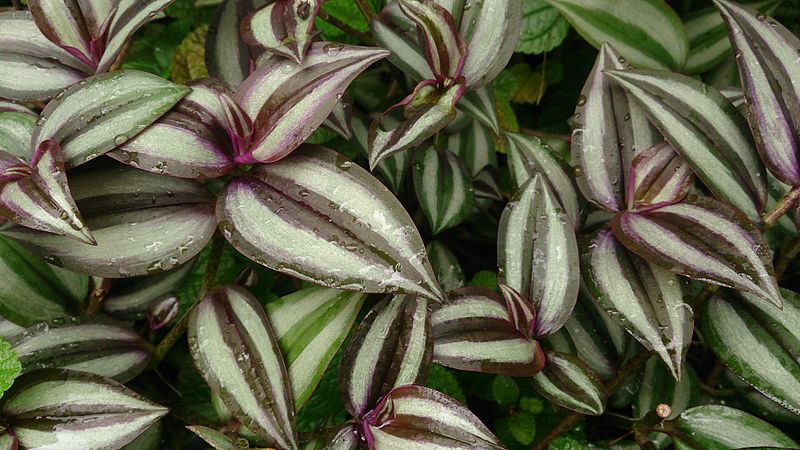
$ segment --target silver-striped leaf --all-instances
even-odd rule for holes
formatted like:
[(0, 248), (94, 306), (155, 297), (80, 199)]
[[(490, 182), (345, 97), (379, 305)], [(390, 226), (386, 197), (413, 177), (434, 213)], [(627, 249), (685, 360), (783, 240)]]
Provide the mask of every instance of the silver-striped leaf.
[(714, 88), (687, 76), (665, 72), (647, 71), (614, 71), (605, 72), (640, 104), (652, 122), (716, 197), (743, 211), (753, 220), (759, 220), (766, 200), (766, 175), (742, 116), (728, 100)]
[(520, 292), (532, 302), (536, 310), (535, 335), (541, 337), (555, 332), (566, 322), (577, 300), (580, 281), (579, 256), (576, 237), (571, 223), (543, 175), (536, 173), (531, 179), (524, 183), (504, 210), (500, 219), (498, 241), (498, 261), (500, 282)]
[(214, 393), (220, 397), (226, 407), (239, 422), (265, 440), (283, 449), (292, 450), (298, 448), (294, 419), (295, 410), (286, 366), (279, 347), (277, 338), (262, 306), (250, 293), (238, 286), (226, 285), (211, 292), (192, 310), (189, 320), (188, 335), (190, 350), (196, 366)]
[(92, 35), (84, 19), (78, 0), (49, 1), (45, 0), (30, 0), (28, 7), (39, 29), (51, 42), (68, 51), (92, 68), (96, 67), (100, 53), (94, 49), (102, 49), (102, 46), (92, 45), (94, 39), (103, 37)]
[[(641, 107), (625, 94), (623, 89), (611, 82), (606, 75), (606, 71), (626, 68), (627, 61), (610, 44), (605, 43), (600, 48), (594, 67), (583, 87), (575, 110), (571, 149), (577, 184), (586, 199), (600, 209), (613, 212), (625, 209), (625, 195), (631, 161), (638, 151), (651, 147), (663, 139), (647, 119)], [(514, 168), (515, 174), (520, 169)]]
[(302, 65), (281, 57), (271, 57), (240, 85), (234, 98), (253, 121), (255, 131), (249, 150), (245, 153), (236, 156), (235, 160), (242, 165), (260, 162), (271, 163), (284, 158), (309, 137), (327, 118), (339, 102), (347, 88), (354, 79), (371, 65), (388, 55), (387, 50), (371, 47), (362, 47), (326, 42), (315, 42), (311, 46)]
[(587, 415), (600, 415), (605, 411), (606, 401), (601, 381), (591, 368), (575, 356), (556, 352), (547, 352), (544, 369), (533, 377), (532, 382), (534, 389), (545, 398), (565, 408)]
[(205, 47), (206, 63), (210, 76), (222, 81), (231, 89), (235, 89), (250, 75), (253, 61), (260, 51), (244, 42), (240, 32), (240, 26), (245, 17), (266, 4), (269, 0), (224, 0), (218, 7), (213, 18), (206, 36)]
[(434, 235), (460, 224), (471, 212), (474, 201), (474, 195), (472, 183), (467, 167), (461, 159), (450, 151), (429, 146), (425, 146), (416, 151), (412, 164), (415, 192), (421, 208)]
[(795, 414), (800, 415), (800, 330), (800, 295), (785, 289), (781, 291), (784, 297), (783, 310), (758, 302), (743, 301), (739, 298), (734, 298), (734, 294), (713, 296), (704, 306), (701, 323), (703, 334), (709, 346), (732, 372), (769, 398)]
[(769, 170), (781, 181), (792, 186), (800, 185), (800, 138), (797, 131), (800, 126), (800, 109), (797, 104), (800, 93), (800, 65), (797, 60), (800, 38), (775, 20), (748, 8), (728, 1), (723, 0), (715, 2), (728, 28), (728, 35), (735, 53), (746, 101), (747, 118), (762, 160)]
[(443, 290), (447, 292), (464, 286), (465, 278), (464, 272), (458, 259), (454, 253), (443, 243), (439, 241), (431, 241), (426, 247), (426, 251), (430, 259), (431, 264), (437, 279)]
[(458, 156), (467, 166), (472, 176), (477, 175), (482, 169), (488, 165), (496, 167), (498, 166), (494, 140), (491, 132), (479, 122), (475, 120), (471, 120), (465, 128), (447, 136), (446, 148)]
[(365, 294), (318, 287), (313, 287), (300, 290), (267, 304), (266, 308), (285, 361), (294, 399), (295, 409), (299, 411), (310, 397), (334, 356), (348, 335), (366, 297)]
[(514, 185), (518, 188), (538, 172), (546, 179), (573, 227), (577, 229), (580, 225), (580, 215), (581, 209), (578, 195), (572, 177), (566, 173), (566, 164), (555, 155), (553, 149), (537, 137), (521, 134), (505, 132), (508, 142), (508, 158), (511, 176)]
[(396, 296), (384, 300), (377, 304), (363, 320), (344, 354), (339, 372), (339, 383), (342, 400), (348, 412), (355, 417), (360, 418), (375, 407), (381, 397), (397, 386), (425, 383), (431, 362), (433, 346), (431, 331), (431, 321), (428, 309), (428, 302), (424, 298), (409, 296)]
[[(411, 165), (412, 156), (412, 152), (399, 152), (384, 159), (375, 166), (374, 169), (389, 188), (395, 193), (399, 193), (404, 185), (405, 178)], [(357, 117), (352, 120), (353, 139), (364, 156), (368, 158), (369, 154), (369, 129), (362, 119)]]
[(433, 79), (434, 75), (426, 60), (416, 35), (414, 24), (401, 12), (398, 2), (391, 2), (384, 7), (379, 17), (371, 21), (370, 27), (371, 33), (378, 45), (388, 50), (392, 53), (387, 57), (389, 61), (416, 82), (428, 79)]
[(108, 321), (83, 321), (78, 317), (53, 319), (30, 327), (19, 334), (7, 339), (22, 364), (24, 373), (43, 368), (60, 368), (95, 374), (122, 382), (127, 382), (143, 371), (151, 359), (151, 354), (145, 341), (134, 331)]
[(190, 92), (189, 88), (171, 83), (155, 75), (133, 70), (126, 70), (92, 77), (74, 85), (56, 96), (44, 109), (34, 131), (32, 144), (35, 149), (46, 140), (54, 140), (62, 146), (65, 164), (68, 169), (82, 164), (128, 141), (158, 119), (182, 98)]
[[(674, 274), (631, 253), (617, 241), (611, 230), (604, 229), (588, 239), (582, 252), (584, 279), (593, 297), (610, 316), (616, 320), (645, 347), (659, 355), (675, 379), (680, 379), (684, 362), (693, 331), (693, 312), (684, 299), (684, 282)], [(663, 241), (659, 241), (659, 245), (665, 245)]]
[(0, 112), (0, 150), (21, 159), (26, 163), (30, 163), (34, 155), (33, 149), (31, 147), (31, 139), (37, 118), (36, 115), (23, 112), (13, 111)]
[(630, 175), (630, 182), (627, 195), (628, 207), (632, 211), (650, 209), (678, 202), (687, 195), (694, 181), (693, 172), (689, 166), (668, 143), (664, 142), (656, 145), (637, 154), (632, 161)]
[(136, 320), (145, 318), (149, 306), (155, 301), (162, 298), (174, 297), (192, 271), (194, 263), (190, 261), (173, 270), (152, 276), (135, 279), (130, 283), (120, 286), (115, 284), (102, 303), (102, 310), (111, 316), (121, 320)]
[[(688, 39), (680, 18), (663, 0), (545, 0), (551, 5), (556, 8), (587, 41), (598, 49), (603, 42), (609, 42), (629, 61), (637, 67), (657, 69), (670, 69), (677, 70), (683, 67), (688, 54)], [(642, 21), (642, 17), (647, 17), (648, 21)]]
[(0, 411), (12, 428), (22, 448), (44, 450), (60, 450), (68, 448), (94, 449), (105, 448), (120, 448), (133, 440), (166, 414), (168, 410), (135, 393), (121, 384), (97, 375), (60, 369), (45, 369), (24, 374), (16, 380), (12, 389), (6, 394)]
[(705, 405), (694, 407), (686, 411), (672, 423), (680, 432), (671, 435), (676, 450), (698, 450), (716, 448), (724, 449), (731, 448), (797, 448), (799, 444), (772, 425), (756, 417), (739, 410), (724, 405)]
[(544, 364), (544, 355), (538, 343), (527, 334), (520, 331), (516, 322), (512, 323), (507, 305), (499, 295), (486, 289), (473, 287), (465, 287), (451, 292), (449, 301), (438, 306), (431, 314), (432, 332), (434, 345), (433, 352), (433, 362), (455, 369), (520, 377), (529, 377), (541, 370)]
[(405, 292), (438, 300), (442, 295), (426, 257), (423, 243), (408, 213), (388, 189), (364, 169), (332, 150), (309, 146), (276, 163), (256, 166), (247, 177), (232, 180), (219, 198), (217, 208), (218, 225), (232, 245), (249, 258), (272, 269), (325, 286), (376, 293)]
[(656, 356), (649, 358), (643, 369), (641, 382), (635, 399), (632, 405), (633, 417), (640, 419), (647, 414), (655, 411), (659, 404), (665, 404), (670, 407), (671, 413), (667, 419), (671, 420), (676, 418), (692, 405), (697, 404), (701, 396), (700, 381), (689, 364), (684, 366), (680, 381), (676, 381), (670, 372), (660, 362)]
[(302, 450), (355, 450), (360, 449), (361, 439), (357, 429), (353, 424), (348, 423), (343, 426), (332, 436), (325, 441), (322, 442), (320, 447), (316, 448), (305, 448)]
[[(69, 272), (49, 264), (17, 243), (4, 237), (0, 237), (0, 278), (4, 282), (0, 284), (0, 315), (12, 323), (26, 327), (40, 322), (64, 316), (77, 311), (78, 305), (83, 302), (89, 291), (89, 281), (88, 277)], [(22, 309), (19, 305), (26, 305)]]
[(640, 213), (619, 213), (612, 222), (612, 229), (617, 239), (630, 250), (651, 262), (680, 275), (748, 292), (779, 307), (782, 302), (775, 277), (769, 248), (755, 225), (748, 220), (742, 212), (711, 198), (690, 196), (683, 202)]
[(229, 437), (217, 430), (203, 426), (197, 425), (185, 427), (194, 433), (215, 450), (241, 450)]
[(412, 385), (399, 387), (388, 394), (363, 422), (362, 431), (370, 448), (383, 449), (403, 449), (414, 448), (468, 450), (472, 449), (491, 450), (500, 450), (504, 448), (498, 438), (467, 408), (448, 396), (430, 388)]
[(291, 59), (301, 65), (314, 36), (314, 21), (320, 9), (322, 1), (318, 0), (278, 0), (263, 7), (245, 18), (241, 25), (241, 34), (243, 39), (247, 44), (259, 46), (274, 54)]
[(132, 168), (104, 159), (83, 170), (70, 175), (70, 186), (74, 199), (97, 243), (92, 245), (48, 233), (18, 227), (0, 228), (0, 235), (13, 239), (55, 265), (77, 272), (107, 278), (120, 278), (153, 274), (169, 270), (187, 262), (203, 249), (213, 235), (216, 226), (213, 199), (205, 189), (193, 180), (185, 180), (153, 174)]
[(473, 118), (496, 134), (500, 134), (500, 127), (493, 87), (488, 85), (477, 89), (466, 92), (459, 101), (458, 106), (458, 110)]

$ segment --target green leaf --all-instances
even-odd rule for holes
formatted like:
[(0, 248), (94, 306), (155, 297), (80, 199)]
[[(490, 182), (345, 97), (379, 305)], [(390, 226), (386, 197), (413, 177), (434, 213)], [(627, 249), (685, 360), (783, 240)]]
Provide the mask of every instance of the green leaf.
[(527, 446), (533, 443), (536, 435), (536, 417), (532, 414), (526, 411), (522, 411), (509, 416), (507, 424), (511, 433), (518, 442)]
[(557, 10), (547, 4), (545, 0), (523, 0), (523, 19), (522, 32), (515, 51), (530, 54), (538, 54), (547, 52), (559, 46), (568, 34), (569, 24)]
[(438, 364), (432, 364), (430, 368), (427, 381), (425, 385), (430, 388), (434, 389), (451, 397), (462, 403), (466, 404), (467, 400), (464, 392), (455, 376), (453, 375), (452, 370)]
[(508, 406), (516, 402), (520, 394), (520, 389), (516, 382), (513, 378), (506, 376), (496, 376), (491, 383), (492, 395), (497, 403), (504, 406)]
[(10, 344), (4, 340), (0, 340), (0, 399), (3, 395), (12, 385), (16, 377), (21, 373), (22, 367), (18, 359), (16, 354), (12, 349)]

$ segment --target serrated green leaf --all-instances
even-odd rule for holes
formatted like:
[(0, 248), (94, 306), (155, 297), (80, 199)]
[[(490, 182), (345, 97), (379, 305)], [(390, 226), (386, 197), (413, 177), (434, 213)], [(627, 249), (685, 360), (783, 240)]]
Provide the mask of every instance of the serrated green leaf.
[(12, 385), (16, 377), (21, 373), (22, 367), (18, 359), (16, 354), (9, 343), (4, 340), (0, 340), (0, 399), (3, 395)]
[(522, 32), (515, 51), (530, 54), (538, 54), (547, 52), (559, 46), (568, 34), (569, 24), (557, 10), (547, 4), (545, 0), (523, 0), (523, 17)]

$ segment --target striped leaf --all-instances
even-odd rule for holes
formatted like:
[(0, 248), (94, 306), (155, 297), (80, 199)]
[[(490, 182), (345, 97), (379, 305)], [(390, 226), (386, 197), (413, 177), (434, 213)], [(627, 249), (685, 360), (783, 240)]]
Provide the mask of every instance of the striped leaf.
[(140, 396), (119, 383), (96, 375), (59, 369), (46, 369), (27, 373), (16, 380), (11, 391), (7, 393), (0, 411), (13, 429), (21, 447), (29, 449), (102, 448), (120, 448), (133, 440), (166, 414), (168, 410)]
[(456, 256), (448, 249), (446, 245), (439, 241), (431, 241), (426, 247), (426, 251), (430, 259), (436, 277), (444, 291), (450, 291), (462, 287), (465, 282), (465, 277), (464, 272)]
[(279, 0), (263, 7), (245, 18), (241, 26), (242, 39), (248, 44), (262, 47), (274, 54), (291, 59), (298, 64), (302, 64), (313, 37), (314, 21), (319, 11), (322, 1), (318, 0)]
[(500, 220), (498, 240), (499, 281), (520, 292), (534, 304), (536, 312), (535, 336), (545, 336), (558, 330), (568, 318), (577, 300), (580, 276), (578, 249), (574, 230), (550, 187), (542, 175), (537, 173), (522, 186), (503, 212)]
[(166, 295), (158, 298), (149, 304), (147, 311), (147, 320), (150, 330), (157, 331), (172, 323), (177, 319), (181, 305), (178, 298), (173, 295)]
[(92, 245), (96, 242), (81, 216), (73, 199), (67, 180), (61, 147), (55, 141), (44, 141), (38, 148), (32, 159), (28, 176), (0, 185), (0, 215), (15, 223), (24, 227), (74, 239), (80, 242)]
[[(597, 48), (604, 42), (610, 43), (629, 61), (637, 67), (657, 69), (680, 69), (686, 61), (688, 50), (688, 39), (680, 18), (663, 0), (545, 0), (557, 9), (588, 42)], [(642, 17), (647, 17), (648, 21), (642, 21)]]
[(747, 116), (761, 159), (770, 171), (781, 181), (792, 186), (800, 185), (800, 138), (797, 133), (800, 123), (800, 109), (797, 104), (800, 93), (800, 65), (797, 60), (800, 38), (773, 19), (742, 6), (724, 0), (716, 2), (728, 29), (729, 38), (735, 53), (746, 101)]
[(420, 386), (402, 386), (390, 392), (362, 423), (362, 432), (369, 448), (381, 449), (386, 448), (418, 448), (466, 450), (473, 449), (500, 450), (504, 448), (496, 436), (468, 409), (453, 399), (435, 390)]
[(152, 74), (130, 70), (95, 76), (71, 87), (52, 100), (42, 112), (33, 136), (34, 149), (47, 140), (53, 140), (61, 144), (67, 169), (78, 166), (126, 142), (154, 122), (189, 92), (188, 88), (174, 84)]
[(255, 131), (249, 152), (235, 156), (238, 163), (274, 162), (286, 156), (309, 137), (325, 120), (337, 105), (349, 84), (370, 65), (387, 56), (388, 52), (382, 49), (323, 42), (314, 42), (302, 64), (297, 64), (291, 60), (275, 57), (269, 59), (241, 84), (235, 94), (236, 100), (253, 121)]
[[(0, 316), (17, 325), (30, 326), (36, 323), (68, 315), (84, 300), (89, 290), (89, 278), (75, 274), (51, 265), (13, 241), (0, 236), (0, 277), (3, 281), (0, 285)], [(19, 307), (25, 305), (24, 309)]]
[(513, 133), (504, 133), (508, 140), (508, 155), (511, 175), (514, 185), (518, 188), (538, 172), (545, 178), (571, 224), (576, 228), (580, 226), (580, 202), (572, 178), (564, 169), (568, 166), (556, 157), (553, 150), (537, 137)]
[(790, 424), (796, 424), (800, 423), (800, 415), (797, 415), (784, 408), (756, 390), (751, 388), (746, 382), (742, 381), (739, 377), (728, 370), (725, 370), (725, 379), (731, 383), (740, 393), (742, 402), (746, 407), (747, 411), (773, 423)]
[(98, 164), (70, 176), (70, 186), (74, 199), (97, 243), (92, 245), (46, 233), (18, 227), (2, 229), (0, 235), (14, 239), (52, 264), (77, 272), (107, 278), (119, 278), (158, 273), (172, 269), (187, 262), (203, 249), (215, 231), (214, 207), (209, 193), (196, 182), (157, 175), (126, 167), (113, 162), (109, 164)]
[[(412, 152), (400, 152), (387, 157), (377, 164), (374, 168), (385, 183), (394, 193), (399, 193), (404, 184), (405, 178), (411, 164), (412, 156)], [(356, 143), (364, 156), (368, 157), (369, 153), (369, 129), (362, 119), (358, 118), (354, 118), (352, 122), (353, 136)]]
[(659, 404), (669, 405), (671, 412), (668, 418), (670, 420), (675, 419), (687, 409), (690, 405), (697, 404), (700, 396), (700, 381), (689, 365), (684, 366), (680, 381), (676, 381), (671, 374), (659, 361), (657, 357), (652, 357), (646, 363), (643, 372), (641, 383), (635, 400), (632, 405), (634, 417), (640, 419), (649, 413), (654, 412)]
[[(717, 9), (713, 5), (693, 13), (685, 19), (684, 23), (689, 42), (689, 52), (686, 63), (683, 69), (684, 73), (693, 74), (700, 74), (716, 67), (730, 55), (731, 49), (731, 44), (726, 35), (725, 24)], [(783, 0), (743, 0), (738, 3), (745, 3), (749, 7), (769, 13), (781, 4)]]
[(512, 323), (507, 305), (500, 296), (486, 289), (473, 287), (458, 289), (450, 293), (450, 300), (436, 308), (431, 315), (432, 333), (434, 342), (433, 361), (437, 363), (454, 369), (521, 377), (531, 376), (541, 370), (544, 363), (544, 356), (537, 342), (531, 339), (529, 335), (520, 332), (516, 321)]
[(4, 30), (0, 38), (0, 63), (4, 69), (0, 74), (0, 97), (19, 101), (38, 100), (45, 100), (55, 95), (71, 85), (78, 82), (94, 71), (92, 68), (70, 53), (51, 42), (38, 28), (29, 11), (5, 11), (0, 13), (0, 29)]
[(319, 287), (313, 287), (298, 291), (267, 304), (267, 312), (274, 329), (278, 343), (287, 365), (289, 379), (294, 397), (295, 409), (299, 411), (310, 397), (336, 353), (348, 335), (366, 297), (365, 294), (341, 291)]
[(412, 79), (418, 82), (425, 80), (433, 79), (434, 75), (426, 60), (416, 35), (412, 33), (414, 25), (402, 12), (397, 1), (386, 5), (377, 19), (370, 21), (371, 33), (378, 45), (392, 52), (387, 58), (393, 64), (399, 68)]
[(497, 167), (498, 166), (494, 140), (490, 131), (478, 121), (472, 120), (464, 129), (449, 135), (446, 142), (446, 148), (460, 158), (467, 166), (471, 175), (474, 176), (487, 166)]
[(719, 405), (704, 405), (689, 409), (672, 423), (679, 432), (671, 436), (677, 450), (723, 449), (732, 448), (797, 448), (799, 444), (787, 436), (777, 428), (754, 416), (730, 407)]
[(486, 86), (466, 92), (459, 102), (458, 109), (479, 122), (484, 126), (491, 130), (496, 134), (500, 133), (499, 119), (497, 114), (494, 90), (490, 84)]
[(10, 430), (4, 430), (0, 436), (0, 449), (5, 450), (17, 450), (19, 447), (19, 442), (15, 435), (12, 434)]
[(416, 153), (412, 164), (416, 197), (434, 235), (458, 225), (468, 216), (472, 209), (474, 201), (474, 195), (472, 183), (466, 165), (456, 155), (447, 150), (440, 150), (433, 147), (422, 147)]
[(323, 126), (333, 131), (346, 140), (350, 140), (352, 136), (352, 103), (349, 97), (345, 96), (342, 100), (338, 102), (329, 116), (323, 121)]
[(207, 34), (205, 44), (206, 65), (211, 76), (222, 81), (231, 89), (236, 89), (250, 74), (254, 58), (260, 51), (244, 42), (240, 32), (240, 25), (245, 18), (268, 2), (267, 0), (224, 0), (217, 9)]
[(30, 0), (28, 7), (39, 29), (50, 41), (65, 49), (86, 64), (95, 68), (103, 48), (94, 40), (100, 36), (93, 36), (86, 25), (78, 0), (49, 1), (45, 0)]
[(60, 368), (95, 374), (122, 382), (127, 382), (143, 371), (149, 362), (151, 355), (144, 340), (134, 331), (109, 322), (83, 322), (77, 317), (55, 319), (32, 326), (8, 340), (23, 366), (23, 372), (46, 368)]
[(779, 307), (782, 302), (775, 278), (769, 248), (757, 228), (739, 211), (710, 198), (690, 196), (687, 201), (642, 213), (622, 213), (616, 216), (612, 224), (613, 233), (621, 243), (638, 255), (675, 273), (695, 279), (741, 290), (750, 293)]
[(240, 448), (224, 434), (214, 429), (203, 426), (196, 425), (185, 427), (194, 433), (215, 450), (239, 450)]
[[(390, 156), (419, 145), (442, 129), (456, 117), (456, 105), (464, 92), (464, 85), (456, 84), (449, 88), (440, 90), (433, 85), (433, 81), (422, 81), (410, 95), (384, 113), (382, 117), (374, 121), (370, 128), (369, 139), (369, 158), (370, 168), (374, 169), (381, 161)], [(403, 107), (405, 120), (390, 130), (384, 130), (384, 117), (391, 112)]]
[(662, 140), (645, 116), (639, 106), (605, 76), (606, 71), (625, 68), (627, 61), (608, 44), (603, 44), (600, 49), (596, 62), (581, 92), (575, 112), (571, 149), (577, 184), (586, 199), (595, 206), (606, 211), (619, 211), (625, 208), (625, 192), (631, 161), (638, 151), (648, 148)]
[[(0, 112), (12, 112), (23, 113), (31, 115), (36, 116), (36, 114), (33, 110), (26, 106), (17, 102), (3, 99), (0, 99)], [(1, 13), (0, 17), (2, 17)]]
[(364, 319), (356, 332), (343, 357), (339, 373), (340, 393), (346, 409), (353, 417), (361, 418), (376, 405), (382, 396), (396, 387), (412, 384), (422, 383), (426, 380), (431, 361), (433, 344), (431, 333), (431, 321), (427, 307), (427, 300), (418, 297), (406, 296), (396, 296), (384, 300), (376, 305)]
[(606, 402), (601, 381), (597, 375), (584, 363), (579, 359), (573, 356), (556, 352), (547, 352), (545, 368), (533, 377), (532, 382), (534, 389), (545, 398), (565, 408), (587, 415), (600, 415), (605, 411)]
[(183, 178), (216, 178), (227, 174), (234, 169), (233, 156), (247, 150), (252, 133), (252, 122), (231, 97), (230, 93), (222, 83), (206, 79), (190, 84), (192, 91), (166, 114), (135, 137), (107, 154), (114, 159), (142, 170)]
[(346, 424), (325, 442), (324, 441), (319, 449), (303, 449), (306, 450), (356, 450), (360, 448), (361, 440), (357, 430), (353, 424)]
[(760, 213), (763, 209), (766, 195), (766, 179), (763, 166), (758, 157), (751, 137), (746, 131), (745, 120), (732, 104), (715, 89), (695, 79), (681, 75), (662, 72), (642, 71), (608, 71), (608, 75), (626, 90), (643, 108), (652, 122), (716, 197), (743, 211), (753, 220), (760, 220)]
[(417, 25), (422, 47), (428, 64), (436, 79), (441, 85), (446, 87), (452, 85), (461, 75), (467, 55), (467, 46), (457, 28), (454, 18), (447, 9), (431, 0), (421, 2), (410, 0), (398, 0), (398, 4), (402, 12)]
[(5, 112), (0, 112), (0, 150), (21, 159), (27, 163), (30, 163), (34, 153), (31, 147), (31, 138), (36, 120), (36, 115), (18, 111), (9, 111)]
[(705, 304), (701, 322), (703, 334), (710, 347), (731, 371), (769, 398), (796, 414), (800, 415), (800, 337), (800, 297), (792, 291), (782, 290), (784, 299), (783, 310), (758, 302), (750, 302), (721, 295), (715, 296)]
[(261, 305), (250, 293), (239, 287), (228, 285), (211, 292), (192, 310), (189, 320), (188, 336), (190, 349), (196, 365), (213, 392), (219, 396), (233, 416), (243, 425), (254, 432), (262, 439), (284, 449), (298, 449), (297, 437), (294, 427), (294, 409), (290, 382), (276, 336)]
[[(582, 253), (584, 280), (593, 296), (610, 316), (615, 319), (645, 347), (659, 355), (675, 378), (680, 379), (683, 364), (693, 331), (693, 314), (691, 309), (684, 301), (684, 283), (675, 275), (632, 254), (619, 243), (610, 229), (603, 229), (587, 241)], [(658, 245), (667, 245), (662, 239)]]
[(123, 286), (114, 285), (110, 293), (104, 300), (102, 306), (104, 312), (121, 320), (135, 320), (145, 318), (149, 306), (158, 299), (174, 297), (193, 269), (193, 263), (189, 262), (173, 270), (144, 278), (136, 279), (131, 283)]
[(679, 202), (687, 195), (693, 183), (693, 173), (688, 165), (667, 142), (663, 142), (643, 151), (635, 157), (632, 163), (630, 174), (631, 179), (628, 186), (628, 208), (633, 211), (650, 209)]
[(78, 4), (81, 9), (81, 13), (82, 17), (90, 36), (97, 37), (103, 33), (106, 23), (112, 16), (115, 4), (114, 0), (78, 0)]
[[(230, 182), (218, 200), (217, 213), (220, 228), (234, 247), (254, 261), (278, 271), (325, 286), (376, 293), (404, 292), (436, 299), (441, 297), (440, 290), (426, 257), (422, 241), (405, 209), (387, 188), (365, 170), (341, 155), (323, 147), (306, 147), (278, 163), (256, 166), (246, 178), (238, 178)], [(375, 215), (376, 208), (380, 208), (381, 214)]]

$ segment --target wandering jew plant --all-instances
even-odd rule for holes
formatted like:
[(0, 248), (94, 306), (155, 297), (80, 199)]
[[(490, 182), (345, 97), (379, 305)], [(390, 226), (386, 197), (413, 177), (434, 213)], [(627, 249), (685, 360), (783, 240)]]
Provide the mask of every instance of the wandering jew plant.
[(800, 207), (800, 7), (787, 0), (711, 0), (195, 0), (0, 0), (0, 449), (252, 449), (309, 450), (626, 448), (667, 449), (800, 448)]

